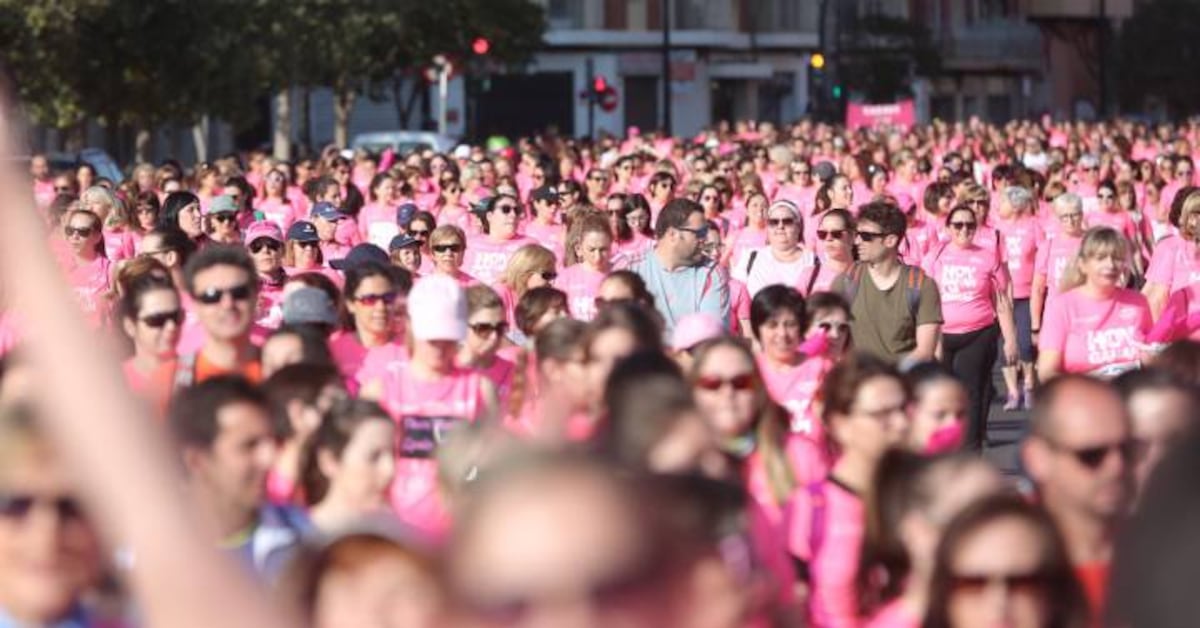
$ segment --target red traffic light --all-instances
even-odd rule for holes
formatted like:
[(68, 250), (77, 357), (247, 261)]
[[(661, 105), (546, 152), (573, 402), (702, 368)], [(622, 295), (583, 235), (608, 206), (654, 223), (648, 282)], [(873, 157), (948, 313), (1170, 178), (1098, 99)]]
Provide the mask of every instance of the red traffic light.
[(489, 40), (483, 37), (476, 37), (472, 43), (472, 49), (475, 54), (480, 55), (484, 55), (488, 53), (490, 49), (490, 44)]
[(606, 78), (602, 75), (594, 77), (593, 84), (593, 91), (597, 94), (602, 94), (607, 91), (609, 88)]

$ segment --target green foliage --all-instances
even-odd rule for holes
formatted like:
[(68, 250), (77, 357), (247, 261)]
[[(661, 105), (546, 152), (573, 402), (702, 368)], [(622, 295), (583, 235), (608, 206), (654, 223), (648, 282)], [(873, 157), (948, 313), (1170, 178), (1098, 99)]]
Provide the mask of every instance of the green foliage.
[(1193, 73), (1200, 60), (1200, 3), (1190, 0), (1155, 0), (1138, 5), (1134, 15), (1122, 25), (1118, 42), (1118, 88), (1122, 105), (1127, 110), (1144, 110), (1148, 100), (1156, 99), (1165, 104), (1172, 116), (1183, 116), (1200, 112), (1200, 86)]

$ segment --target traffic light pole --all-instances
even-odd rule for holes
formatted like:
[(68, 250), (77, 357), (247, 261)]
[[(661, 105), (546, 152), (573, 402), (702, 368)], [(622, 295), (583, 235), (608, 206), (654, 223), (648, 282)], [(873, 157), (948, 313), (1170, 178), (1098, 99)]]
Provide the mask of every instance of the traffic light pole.
[(587, 99), (587, 135), (589, 139), (594, 139), (595, 111), (594, 113), (596, 99), (593, 93), (594, 69), (594, 60), (590, 57), (586, 59), (585, 70), (585, 80)]
[(662, 25), (662, 89), (663, 131), (666, 136), (673, 136), (672, 127), (671, 80), (670, 56), (671, 44), (670, 36), (671, 0), (662, 0), (660, 9)]

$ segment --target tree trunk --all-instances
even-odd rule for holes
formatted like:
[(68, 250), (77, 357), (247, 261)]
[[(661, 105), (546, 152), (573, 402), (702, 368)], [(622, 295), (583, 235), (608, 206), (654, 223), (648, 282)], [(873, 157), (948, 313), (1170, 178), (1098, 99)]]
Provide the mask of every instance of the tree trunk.
[(135, 163), (148, 163), (152, 160), (150, 153), (152, 149), (154, 134), (146, 124), (142, 124), (137, 127), (135, 138)]
[(334, 100), (335, 117), (334, 136), (334, 144), (343, 149), (348, 147), (349, 143), (348, 132), (349, 120), (355, 101), (355, 92), (350, 88), (335, 89)]
[(206, 113), (200, 120), (193, 125), (192, 131), (195, 153), (195, 158), (197, 162), (208, 161), (209, 118)]
[(63, 144), (65, 151), (75, 153), (79, 152), (85, 145), (87, 133), (87, 120), (82, 120), (64, 131), (65, 138)]
[(273, 133), (273, 154), (276, 159), (287, 161), (291, 159), (291, 134), (292, 128), (290, 88), (284, 88), (279, 91), (274, 98), (275, 110), (275, 115)]

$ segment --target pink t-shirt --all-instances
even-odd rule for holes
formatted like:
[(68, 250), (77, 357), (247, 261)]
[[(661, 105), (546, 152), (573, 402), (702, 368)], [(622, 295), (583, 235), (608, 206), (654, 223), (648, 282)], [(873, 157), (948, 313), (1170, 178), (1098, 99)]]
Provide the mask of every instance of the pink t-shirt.
[(386, 251), (392, 238), (399, 234), (400, 229), (397, 223), (397, 209), (393, 206), (375, 202), (364, 206), (358, 215), (359, 235), (363, 241), (372, 243)]
[(1029, 215), (1022, 215), (1010, 219), (996, 218), (995, 224), (1002, 237), (1002, 243), (1006, 254), (1007, 264), (1013, 288), (1013, 298), (1018, 299), (1030, 298), (1037, 252), (1044, 239), (1044, 234), (1036, 218)]
[(1119, 287), (1111, 298), (1095, 299), (1085, 294), (1081, 287), (1062, 294), (1046, 307), (1038, 348), (1042, 351), (1057, 351), (1062, 355), (1063, 370), (1067, 372), (1088, 372), (1110, 365), (1134, 362), (1140, 358), (1138, 346), (1144, 339), (1152, 324), (1149, 306), (1146, 297), (1135, 291)]
[(1165, 238), (1157, 245), (1146, 273), (1146, 283), (1164, 286), (1171, 292), (1179, 290), (1195, 282), (1200, 280), (1200, 251), (1194, 243), (1177, 236)]
[(1200, 283), (1193, 283), (1184, 288), (1171, 293), (1161, 313), (1147, 337), (1149, 342), (1170, 342), (1183, 339), (1200, 340)]
[(767, 235), (765, 229), (752, 229), (747, 227), (738, 230), (734, 236), (732, 236), (727, 244), (727, 248), (729, 252), (729, 259), (734, 260), (743, 260), (750, 250), (766, 245)]
[(864, 532), (865, 506), (859, 496), (832, 478), (828, 478), (811, 485), (807, 493), (796, 500), (790, 537), (791, 550), (796, 556), (808, 559), (810, 579), (809, 624), (815, 628), (837, 628), (858, 626), (861, 620), (857, 612), (858, 593), (855, 583)]
[(1058, 234), (1046, 239), (1038, 248), (1035, 259), (1035, 274), (1045, 277), (1047, 289), (1046, 300), (1047, 307), (1060, 293), (1061, 280), (1065, 271), (1078, 252), (1081, 242), (1081, 237)]
[(891, 601), (876, 612), (864, 626), (866, 628), (920, 628), (923, 619), (912, 612), (912, 610), (902, 599), (898, 598)]
[[(284, 281), (273, 282), (260, 276), (260, 285), (257, 308), (258, 315), (256, 323), (264, 328), (273, 329), (277, 328), (283, 323), (283, 289)], [(286, 279), (286, 272), (283, 277)]]
[(923, 269), (934, 279), (940, 290), (945, 333), (958, 334), (973, 332), (991, 325), (996, 319), (995, 292), (1008, 288), (1007, 270), (993, 249), (981, 248), (973, 243), (964, 248), (950, 243), (943, 246), (927, 255), (922, 265)]
[(535, 221), (524, 225), (524, 234), (534, 242), (550, 250), (555, 254), (557, 265), (561, 269), (564, 262), (566, 228), (560, 224), (544, 225)]
[(1093, 211), (1085, 215), (1085, 221), (1088, 228), (1101, 227), (1109, 227), (1119, 232), (1132, 244), (1136, 242), (1137, 226), (1129, 213), (1123, 210), (1109, 212), (1105, 211)]
[(408, 352), (403, 343), (395, 341), (369, 348), (364, 347), (353, 330), (339, 330), (330, 337), (328, 344), (335, 363), (344, 379), (361, 387), (372, 381), (383, 379), (391, 368), (408, 360)]
[(256, 201), (254, 206), (256, 211), (260, 212), (263, 216), (264, 220), (271, 221), (280, 227), (281, 231), (285, 233), (297, 219), (297, 215), (293, 204), (289, 201), (285, 199), (269, 198), (264, 198)]
[(728, 283), (730, 292), (730, 302), (731, 314), (729, 324), (730, 333), (736, 336), (742, 334), (742, 321), (749, 321), (750, 316), (751, 298), (748, 290), (744, 283), (735, 279), (730, 279)]
[(438, 486), (436, 454), (438, 446), (450, 431), (460, 424), (477, 420), (485, 409), (482, 382), (484, 378), (479, 372), (456, 368), (435, 380), (427, 380), (414, 376), (410, 371), (410, 363), (403, 363), (393, 370), (383, 380), (382, 404), (396, 422), (398, 429), (398, 457), (395, 475), (390, 491), (391, 505), (400, 520), (438, 538), (448, 529), (449, 517)]
[(570, 266), (562, 271), (555, 282), (555, 287), (567, 294), (569, 308), (573, 317), (586, 322), (591, 320), (595, 315), (596, 311), (595, 299), (601, 284), (607, 273), (594, 270), (583, 263)]
[(109, 296), (112, 286), (112, 262), (106, 257), (100, 256), (89, 262), (81, 263), (75, 260), (68, 260), (66, 269), (68, 281), (74, 292), (77, 300), (88, 323), (94, 328), (102, 327), (110, 321), (112, 313), (112, 301)]
[(103, 233), (105, 256), (113, 262), (129, 259), (134, 257), (137, 251), (136, 240), (134, 232), (126, 227), (118, 230), (105, 229)]
[(502, 408), (507, 404), (512, 388), (516, 367), (513, 362), (497, 354), (490, 365), (482, 368), (477, 367), (473, 369), (492, 382), (496, 390), (498, 402)]
[(470, 239), (466, 248), (463, 266), (463, 271), (474, 277), (481, 283), (491, 286), (495, 284), (504, 270), (513, 254), (521, 247), (536, 242), (524, 236), (518, 235), (513, 238), (505, 241), (496, 241), (487, 236), (482, 236)]
[(835, 363), (821, 355), (808, 358), (796, 366), (774, 365), (763, 356), (759, 356), (757, 361), (766, 386), (772, 398), (787, 409), (791, 416), (790, 428), (792, 432), (805, 435), (820, 443), (824, 437), (821, 421), (813, 415), (812, 404), (826, 375)]
[(815, 255), (810, 251), (801, 251), (793, 261), (784, 261), (777, 258), (771, 247), (767, 246), (748, 251), (743, 258), (735, 260), (734, 265), (731, 269), (731, 276), (745, 283), (752, 298), (760, 290), (770, 285), (779, 284), (790, 286), (798, 285), (806, 270), (815, 265)]

